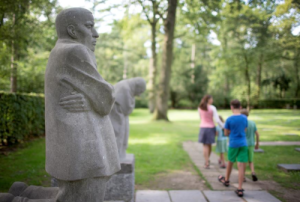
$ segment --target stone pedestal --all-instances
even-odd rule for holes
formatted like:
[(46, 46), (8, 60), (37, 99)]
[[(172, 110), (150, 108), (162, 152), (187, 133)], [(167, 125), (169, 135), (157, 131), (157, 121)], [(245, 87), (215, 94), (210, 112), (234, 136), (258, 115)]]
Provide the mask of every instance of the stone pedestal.
[(118, 173), (114, 174), (108, 182), (106, 186), (107, 186), (105, 196), (105, 201), (119, 201), (130, 202), (134, 202), (135, 186), (135, 159), (133, 154), (126, 154), (126, 158), (122, 161), (121, 162), (121, 169)]

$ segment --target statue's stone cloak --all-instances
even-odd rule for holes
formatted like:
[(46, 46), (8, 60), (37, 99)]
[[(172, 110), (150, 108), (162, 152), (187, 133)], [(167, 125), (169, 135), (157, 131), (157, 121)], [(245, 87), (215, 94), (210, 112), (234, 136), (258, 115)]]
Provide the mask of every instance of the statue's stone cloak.
[(119, 152), (119, 157), (121, 161), (126, 157), (126, 150), (128, 146), (129, 130), (129, 117), (127, 117), (131, 114), (135, 107), (135, 102), (136, 80), (137, 79), (133, 78), (131, 79), (123, 80), (117, 83), (115, 86), (116, 95), (115, 104), (110, 114), (110, 116), (113, 126), (116, 137), (117, 144)]
[[(63, 180), (70, 181), (94, 177), (110, 176), (120, 170), (119, 160), (114, 132), (110, 119), (108, 115), (112, 108), (115, 98), (113, 86), (108, 83), (102, 78), (98, 72), (94, 53), (85, 46), (71, 40), (66, 40), (59, 39), (51, 52), (45, 74), (45, 109), (46, 141), (46, 171), (52, 176), (58, 179)], [(77, 93), (82, 94), (87, 101), (88, 109), (75, 112), (71, 112), (63, 108), (59, 103), (62, 98)]]

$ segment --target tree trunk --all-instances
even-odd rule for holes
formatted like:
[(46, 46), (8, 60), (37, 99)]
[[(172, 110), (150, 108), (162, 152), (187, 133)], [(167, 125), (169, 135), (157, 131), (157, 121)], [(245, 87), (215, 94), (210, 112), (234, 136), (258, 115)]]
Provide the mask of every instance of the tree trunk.
[(251, 93), (251, 84), (249, 72), (249, 66), (247, 57), (246, 55), (244, 56), (245, 60), (245, 76), (247, 84), (247, 110), (250, 111), (251, 109), (250, 105), (251, 101), (251, 97), (250, 99)]
[(157, 10), (156, 2), (154, 1), (152, 2), (153, 6), (153, 19), (151, 24), (150, 22), (151, 28), (151, 51), (152, 57), (150, 60), (149, 72), (148, 91), (149, 92), (148, 97), (148, 105), (150, 113), (153, 113), (155, 109), (156, 105), (156, 91), (155, 93), (156, 81), (157, 62), (156, 45), (156, 28), (157, 20), (156, 18), (157, 12), (156, 8)]
[[(16, 91), (17, 93), (17, 66), (16, 66), (14, 58), (15, 54), (15, 47), (14, 40), (12, 40), (11, 43), (12, 43), (11, 46), (11, 75), (10, 80), (11, 88), (11, 92), (15, 93)], [(15, 13), (13, 16), (13, 26), (15, 26)], [(14, 34), (14, 29), (13, 31), (13, 36)]]
[(192, 71), (191, 78), (191, 83), (193, 83), (194, 85), (195, 79), (195, 71), (194, 73), (195, 69), (194, 71), (195, 67), (195, 59), (196, 45), (194, 44), (192, 44), (191, 59), (191, 67)]
[(259, 59), (257, 67), (257, 78), (256, 83), (258, 87), (258, 96), (257, 100), (258, 99), (260, 98), (261, 86), (261, 76), (263, 64), (263, 61), (264, 55), (261, 53), (259, 57)]
[(296, 50), (294, 62), (294, 64), (296, 79), (296, 84), (295, 97), (298, 97), (300, 93), (300, 82), (299, 71), (298, 62), (300, 53), (297, 48)]
[(166, 19), (164, 19), (164, 39), (163, 43), (162, 64), (158, 92), (157, 97), (157, 101), (156, 108), (154, 114), (154, 119), (157, 120), (161, 119), (169, 121), (168, 120), (167, 113), (168, 109), (169, 87), (171, 72), (171, 68), (173, 57), (173, 43), (175, 27), (176, 16), (177, 0), (168, 0), (168, 4), (167, 15)]

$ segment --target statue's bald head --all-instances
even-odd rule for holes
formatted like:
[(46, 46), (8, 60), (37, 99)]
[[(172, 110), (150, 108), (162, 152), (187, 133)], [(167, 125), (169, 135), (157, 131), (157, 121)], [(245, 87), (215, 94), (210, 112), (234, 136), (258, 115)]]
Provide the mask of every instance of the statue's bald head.
[(56, 18), (56, 26), (57, 34), (59, 39), (70, 39), (75, 41), (84, 45), (92, 51), (94, 51), (95, 50), (96, 40), (99, 36), (97, 32), (94, 27), (94, 18), (92, 14), (89, 10), (81, 8), (72, 8), (61, 11)]
[(70, 25), (77, 26), (77, 24), (85, 20), (85, 16), (88, 15), (92, 15), (92, 14), (89, 10), (82, 8), (70, 8), (62, 11), (57, 15), (55, 23), (57, 32), (58, 38), (70, 38), (69, 33), (68, 35), (67, 27)]

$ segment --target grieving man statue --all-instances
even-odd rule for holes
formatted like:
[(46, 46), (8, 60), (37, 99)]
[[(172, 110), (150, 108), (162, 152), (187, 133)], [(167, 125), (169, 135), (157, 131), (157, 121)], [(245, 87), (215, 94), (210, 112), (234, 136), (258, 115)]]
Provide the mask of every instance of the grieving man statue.
[(121, 162), (126, 158), (126, 150), (128, 145), (129, 131), (129, 119), (128, 117), (132, 112), (135, 107), (135, 97), (141, 94), (145, 91), (146, 87), (146, 83), (144, 79), (139, 77), (123, 80), (117, 83), (115, 86), (116, 97), (115, 104), (110, 114), (111, 121), (113, 126), (116, 138), (119, 153), (119, 157)]
[(96, 40), (99, 36), (94, 27), (94, 19), (91, 12), (82, 8), (72, 8), (61, 11), (58, 15), (55, 22), (58, 38), (55, 46), (51, 52), (48, 62), (45, 75), (45, 113), (46, 135), (46, 171), (58, 180), (59, 190), (56, 201), (61, 202), (101, 202), (104, 200), (105, 188), (107, 182), (112, 175), (120, 170), (120, 165), (115, 137), (109, 115), (115, 100), (114, 88), (100, 76), (97, 70), (97, 66), (94, 54)]

